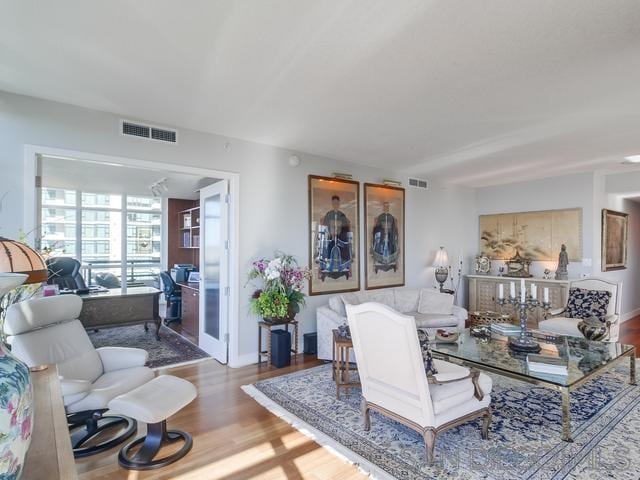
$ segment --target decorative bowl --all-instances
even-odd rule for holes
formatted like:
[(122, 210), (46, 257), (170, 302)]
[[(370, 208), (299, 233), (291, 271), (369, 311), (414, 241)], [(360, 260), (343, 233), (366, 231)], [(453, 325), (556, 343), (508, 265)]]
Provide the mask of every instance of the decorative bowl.
[(458, 340), (459, 336), (459, 332), (450, 332), (441, 329), (436, 331), (435, 340), (440, 343), (454, 343)]
[(595, 317), (590, 317), (590, 318), (583, 320), (578, 323), (578, 328), (583, 335), (587, 340), (594, 341), (600, 341), (604, 339), (609, 333), (609, 325), (600, 321), (600, 320)]

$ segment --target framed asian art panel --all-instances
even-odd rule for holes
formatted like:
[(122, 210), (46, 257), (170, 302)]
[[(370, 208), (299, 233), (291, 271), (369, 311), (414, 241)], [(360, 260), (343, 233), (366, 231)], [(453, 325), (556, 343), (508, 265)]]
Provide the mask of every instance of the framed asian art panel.
[(602, 209), (602, 217), (601, 268), (603, 272), (615, 270), (625, 269), (627, 264), (628, 217), (628, 214), (606, 209)]
[(403, 188), (385, 185), (365, 184), (364, 189), (365, 215), (365, 268), (366, 276), (365, 281), (366, 289), (371, 289), (400, 286), (405, 285), (405, 257), (404, 253), (405, 221), (405, 192)]
[(360, 290), (359, 237), (359, 182), (336, 178), (310, 175), (308, 188), (309, 192), (309, 251), (311, 275), (309, 290), (309, 295), (317, 295)]

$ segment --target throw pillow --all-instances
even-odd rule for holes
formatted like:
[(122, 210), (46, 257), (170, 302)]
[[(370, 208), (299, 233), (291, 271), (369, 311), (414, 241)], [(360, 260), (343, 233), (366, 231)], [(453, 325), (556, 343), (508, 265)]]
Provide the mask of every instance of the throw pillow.
[(429, 343), (429, 335), (426, 329), (418, 329), (417, 331), (423, 358), (426, 375), (436, 375), (438, 372), (433, 361), (431, 349)]
[(569, 297), (565, 311), (567, 317), (572, 318), (585, 319), (596, 317), (600, 322), (605, 322), (609, 303), (612, 295), (610, 291), (590, 290), (574, 287), (569, 290)]
[(453, 311), (454, 296), (450, 294), (440, 292), (433, 289), (422, 289), (420, 295), (420, 299), (418, 307), (418, 313), (427, 314), (436, 314), (451, 315)]

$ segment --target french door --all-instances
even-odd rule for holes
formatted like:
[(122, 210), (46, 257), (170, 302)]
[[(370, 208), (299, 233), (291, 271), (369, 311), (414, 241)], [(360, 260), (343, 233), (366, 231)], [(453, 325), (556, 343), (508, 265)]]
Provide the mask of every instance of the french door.
[(200, 263), (199, 328), (199, 346), (219, 361), (226, 364), (228, 360), (228, 342), (229, 282), (229, 212), (228, 180), (223, 180), (200, 190)]

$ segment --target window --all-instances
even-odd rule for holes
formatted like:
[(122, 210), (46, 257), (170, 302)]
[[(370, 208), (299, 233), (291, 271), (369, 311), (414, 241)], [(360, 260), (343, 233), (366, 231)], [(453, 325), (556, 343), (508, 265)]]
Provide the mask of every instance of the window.
[[(85, 192), (47, 187), (42, 187), (41, 229), (42, 246), (50, 249), (53, 255), (74, 256), (83, 263), (83, 274), (90, 285), (100, 281), (100, 274), (112, 273), (120, 277), (123, 284), (139, 284), (150, 283), (159, 272), (161, 248), (161, 204), (158, 198), (151, 197)], [(123, 233), (123, 220), (125, 229)]]

